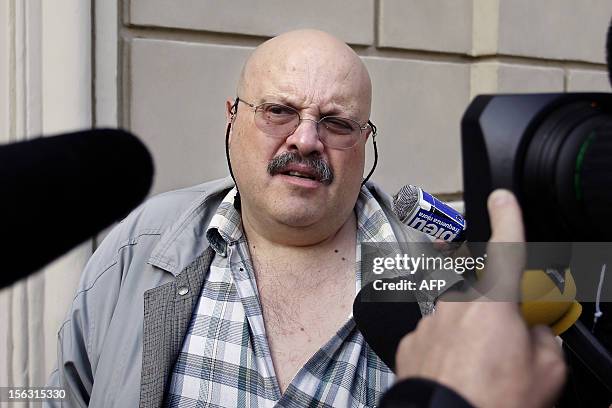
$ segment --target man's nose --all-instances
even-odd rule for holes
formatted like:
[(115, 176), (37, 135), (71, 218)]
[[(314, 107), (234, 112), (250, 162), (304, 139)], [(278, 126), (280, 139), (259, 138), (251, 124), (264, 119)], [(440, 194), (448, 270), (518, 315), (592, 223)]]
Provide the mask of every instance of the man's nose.
[(291, 146), (295, 146), (300, 153), (305, 157), (314, 152), (322, 153), (324, 149), (324, 146), (319, 137), (318, 132), (318, 122), (312, 119), (301, 119), (295, 131), (287, 138), (286, 142)]

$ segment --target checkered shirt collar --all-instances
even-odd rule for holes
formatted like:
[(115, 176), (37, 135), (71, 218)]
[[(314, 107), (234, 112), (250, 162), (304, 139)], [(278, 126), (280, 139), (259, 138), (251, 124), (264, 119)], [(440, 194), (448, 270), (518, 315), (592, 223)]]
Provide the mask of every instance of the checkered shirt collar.
[[(396, 242), (396, 238), (392, 230), (390, 223), (380, 205), (367, 188), (362, 185), (355, 207), (357, 218), (357, 243), (366, 243)], [(218, 255), (226, 256), (229, 243), (235, 243), (245, 238), (242, 227), (241, 214), (234, 208), (234, 202), (237, 191), (235, 186), (225, 196), (212, 219), (206, 232), (207, 239)]]

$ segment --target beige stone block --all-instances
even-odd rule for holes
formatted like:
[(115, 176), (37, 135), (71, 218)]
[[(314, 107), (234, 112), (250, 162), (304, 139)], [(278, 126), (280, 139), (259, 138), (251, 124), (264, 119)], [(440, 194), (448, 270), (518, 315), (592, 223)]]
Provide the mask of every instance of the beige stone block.
[(380, 0), (378, 46), (422, 50), (468, 53), (472, 46), (472, 0)]
[(607, 71), (583, 70), (569, 70), (567, 77), (567, 92), (612, 92)]
[(129, 45), (130, 61), (129, 79), (131, 83), (130, 112), (130, 128), (143, 139), (152, 152), (156, 165), (156, 173), (153, 193), (174, 189), (229, 175), (224, 153), (225, 123), (225, 99), (235, 97), (235, 89), (242, 65), (251, 50), (245, 47), (222, 46), (157, 40), (136, 39)]
[(509, 64), (493, 62), (481, 63), (473, 64), (471, 68), (471, 95), (473, 97), (479, 94), (494, 93), (525, 93), (548, 92), (562, 92), (564, 89), (564, 73), (563, 69), (552, 67), (543, 67)]
[(499, 21), (499, 53), (513, 55), (564, 60), (575, 60), (604, 63), (606, 33), (612, 13), (612, 0), (587, 0), (583, 1), (569, 0), (513, 0), (500, 2)]
[(10, 28), (9, 21), (10, 11), (8, 2), (1, 2), (0, 5), (0, 143), (4, 143), (9, 141), (11, 125), (11, 92), (10, 59)]
[(498, 46), (500, 0), (474, 0), (472, 4), (473, 11), (472, 38), (472, 47), (471, 54), (476, 56), (496, 54)]
[(549, 59), (585, 61), (603, 63), (605, 54), (605, 37), (612, 12), (612, 3), (608, 0), (591, 0), (580, 2), (573, 0), (513, 0), (509, 1), (491, 0), (380, 0), (378, 46), (439, 52), (449, 52), (473, 55), (485, 55), (498, 54)]
[(381, 161), (372, 179), (379, 181), (388, 192), (393, 193), (401, 186), (408, 183), (417, 185), (433, 193), (462, 191), (460, 139), (460, 120), (469, 100), (470, 69), (468, 65), (460, 64), (369, 57), (364, 59), (373, 79), (373, 104), (372, 119), (379, 129), (378, 141)]
[(388, 47), (439, 52), (449, 52), (473, 55), (483, 55), (496, 53), (498, 42), (498, 30), (499, 0), (434, 0), (430, 1), (408, 0), (381, 0), (380, 6), (379, 33), (378, 45), (382, 47)]
[(374, 39), (374, 0), (312, 0), (306, 3), (277, 0), (259, 0), (255, 2), (251, 0), (218, 1), (208, 0), (183, 0), (179, 2), (167, 0), (130, 0), (129, 15), (128, 22), (135, 25), (167, 27), (227, 33), (236, 33), (263, 36), (273, 36), (283, 32), (299, 28), (317, 28), (331, 33), (351, 44), (372, 44)]
[(0, 288), (0, 361), (2, 364), (0, 367), (0, 384), (10, 384), (9, 379), (10, 366), (6, 363), (12, 358), (12, 352), (8, 346), (12, 340), (10, 335), (11, 333), (11, 323), (12, 319), (11, 306), (12, 289), (9, 287)]

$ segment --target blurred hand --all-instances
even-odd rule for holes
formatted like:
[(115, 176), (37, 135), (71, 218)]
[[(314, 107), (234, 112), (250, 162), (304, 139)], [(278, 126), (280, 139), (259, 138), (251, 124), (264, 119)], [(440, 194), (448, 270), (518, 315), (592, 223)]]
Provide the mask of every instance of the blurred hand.
[(453, 389), (477, 407), (544, 407), (553, 405), (564, 383), (566, 369), (560, 346), (548, 327), (538, 326), (529, 329), (522, 319), (517, 301), (520, 291), (520, 281), (524, 264), (524, 250), (521, 245), (497, 245), (491, 243), (505, 242), (524, 243), (524, 233), (520, 207), (512, 194), (505, 190), (496, 190), (489, 198), (488, 205), (492, 228), (492, 234), (487, 252), (488, 256), (485, 279), (488, 294), (498, 301), (482, 298), (468, 302), (453, 296), (453, 302), (443, 299), (439, 301), (435, 313), (422, 319), (415, 330), (401, 341), (396, 358), (398, 380), (408, 377), (420, 377), (434, 380)]
[(460, 247), (465, 247), (464, 243), (456, 242), (449, 242), (436, 238), (433, 242), (433, 248), (445, 256), (451, 256), (455, 254)]

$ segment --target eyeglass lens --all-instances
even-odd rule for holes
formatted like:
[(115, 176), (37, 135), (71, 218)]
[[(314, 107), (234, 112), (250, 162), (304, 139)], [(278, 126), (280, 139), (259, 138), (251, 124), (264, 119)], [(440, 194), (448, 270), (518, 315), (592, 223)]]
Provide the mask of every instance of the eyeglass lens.
[[(300, 121), (299, 113), (294, 109), (290, 107), (278, 104), (269, 103), (265, 103), (256, 107), (255, 114), (255, 122), (259, 129), (268, 134), (275, 137), (286, 137), (293, 133), (299, 125)], [(321, 119), (317, 124), (317, 128), (320, 140), (325, 144), (333, 147), (346, 148), (353, 147), (362, 132), (359, 123), (349, 119), (333, 116), (329, 116)]]

